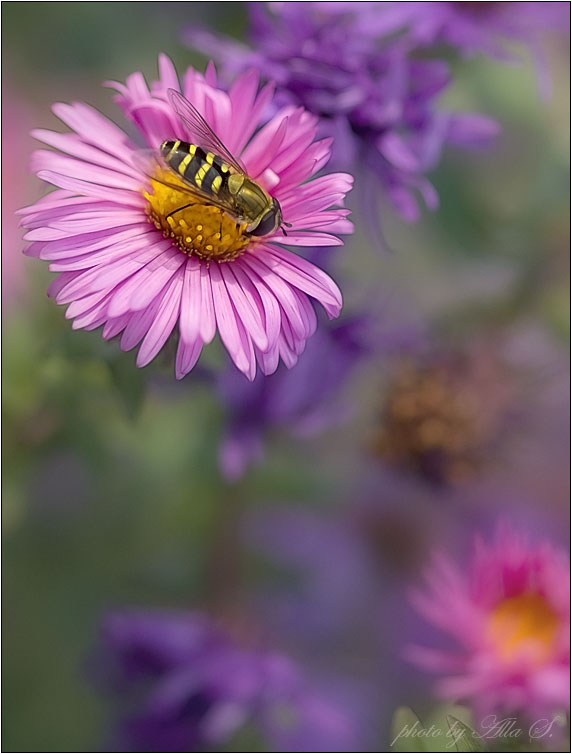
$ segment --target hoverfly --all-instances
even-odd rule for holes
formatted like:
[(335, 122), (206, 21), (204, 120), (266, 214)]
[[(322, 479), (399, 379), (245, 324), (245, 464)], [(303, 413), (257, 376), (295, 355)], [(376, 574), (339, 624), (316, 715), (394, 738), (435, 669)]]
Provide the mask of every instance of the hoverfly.
[(184, 96), (174, 89), (169, 89), (167, 93), (169, 101), (193, 141), (167, 140), (160, 145), (159, 154), (154, 155), (156, 164), (161, 162), (174, 172), (182, 183), (170, 183), (166, 178), (158, 178), (147, 169), (150, 177), (182, 193), (186, 193), (191, 201), (170, 213), (170, 216), (199, 202), (215, 206), (227, 213), (240, 224), (245, 225), (245, 233), (254, 236), (266, 236), (281, 228), (285, 235), (283, 219), (279, 202), (268, 194), (257, 182), (248, 177), (246, 170), (239, 160), (230, 153), (197, 110)]

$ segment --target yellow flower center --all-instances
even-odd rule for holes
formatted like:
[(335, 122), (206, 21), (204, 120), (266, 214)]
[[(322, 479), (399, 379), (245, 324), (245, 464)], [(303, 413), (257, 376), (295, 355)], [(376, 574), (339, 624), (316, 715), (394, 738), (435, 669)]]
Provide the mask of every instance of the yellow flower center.
[[(226, 262), (237, 258), (251, 242), (251, 238), (246, 234), (246, 224), (235, 221), (224, 211), (197, 195), (192, 195), (187, 191), (184, 183), (171, 171), (158, 168), (155, 175), (158, 180), (152, 180), (152, 193), (143, 193), (148, 202), (146, 210), (150, 220), (164, 236), (170, 238), (185, 254), (195, 256), (208, 261)], [(176, 184), (182, 186), (180, 191), (175, 188)], [(160, 182), (167, 181), (170, 185)]]
[(493, 611), (488, 623), (488, 635), (490, 640), (502, 659), (509, 661), (525, 652), (529, 658), (539, 663), (545, 661), (550, 655), (558, 626), (558, 617), (542, 595), (535, 593), (527, 593), (505, 599)]

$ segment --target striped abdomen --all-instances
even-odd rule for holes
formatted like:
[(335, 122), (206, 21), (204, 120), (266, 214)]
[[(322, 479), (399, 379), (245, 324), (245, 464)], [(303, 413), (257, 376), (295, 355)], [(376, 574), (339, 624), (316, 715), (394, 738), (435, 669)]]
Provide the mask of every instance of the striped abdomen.
[(193, 144), (179, 140), (162, 142), (161, 154), (168, 167), (179, 175), (185, 183), (200, 190), (206, 197), (210, 196), (217, 199), (216, 206), (223, 209), (240, 223), (245, 223), (246, 232), (256, 235), (267, 235), (279, 227), (282, 216), (279, 204), (256, 182), (224, 161), (222, 157)]
[(228, 179), (231, 174), (231, 168), (217, 155), (211, 152), (207, 152), (199, 147), (185, 141), (164, 141), (161, 146), (161, 154), (166, 164), (188, 183), (196, 187), (205, 193), (222, 198), (228, 196)]

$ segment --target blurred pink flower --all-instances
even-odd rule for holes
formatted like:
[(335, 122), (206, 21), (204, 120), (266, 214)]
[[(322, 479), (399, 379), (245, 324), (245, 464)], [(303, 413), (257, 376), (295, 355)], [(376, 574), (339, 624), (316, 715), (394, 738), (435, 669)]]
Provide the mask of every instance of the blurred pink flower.
[(570, 608), (569, 561), (565, 554), (547, 542), (533, 544), (505, 525), (498, 527), (492, 543), (487, 544), (477, 537), (469, 567), (463, 571), (441, 553), (427, 572), (427, 590), (415, 592), (412, 597), (415, 607), (429, 622), (454, 638), (459, 648), (443, 650), (411, 647), (406, 651), (410, 660), (442, 676), (436, 690), (443, 698), (472, 702), (478, 723), (487, 714), (504, 712), (538, 716), (564, 710), (569, 704)]
[[(258, 93), (258, 75), (253, 70), (239, 76), (228, 93), (218, 88), (212, 64), (204, 76), (188, 68), (181, 87), (172, 62), (163, 54), (159, 60), (159, 79), (148, 87), (141, 73), (129, 75), (125, 84), (110, 83), (117, 92), (116, 101), (142, 134), (148, 146), (157, 150), (165, 139), (192, 140), (168, 100), (167, 90), (176, 89), (195, 105), (230, 151), (242, 158), (248, 174), (280, 202), (284, 218), (292, 226), (286, 238), (279, 232), (255, 239), (243, 232), (226, 214), (205, 202), (179, 214), (179, 224), (172, 222), (171, 211), (187, 203), (183, 194), (147, 177), (134, 158), (135, 146), (121, 130), (91, 107), (80, 103), (54, 105), (54, 113), (76, 133), (62, 134), (41, 130), (33, 136), (64, 153), (42, 150), (33, 153), (32, 168), (40, 178), (59, 188), (31, 207), (21, 211), (29, 245), (26, 254), (50, 261), (50, 270), (60, 273), (47, 291), (58, 303), (68, 305), (67, 314), (75, 328), (94, 329), (102, 325), (105, 339), (121, 334), (121, 349), (130, 350), (141, 342), (136, 365), (145, 366), (158, 354), (178, 322), (179, 337), (175, 375), (180, 379), (195, 366), (204, 344), (211, 342), (217, 331), (237, 368), (252, 381), (258, 364), (265, 375), (276, 371), (280, 357), (289, 368), (294, 365), (316, 327), (316, 315), (309, 297), (319, 300), (330, 318), (337, 317), (343, 304), (338, 286), (322, 270), (281, 246), (334, 246), (342, 243), (334, 233), (352, 232), (347, 210), (327, 208), (341, 204), (353, 181), (350, 175), (337, 173), (310, 180), (329, 160), (331, 140), (314, 141), (317, 119), (300, 108), (285, 107), (253, 136), (274, 91), (270, 84)], [(204, 236), (186, 237), (196, 222), (204, 223)], [(228, 232), (233, 244), (232, 256), (221, 251)]]
[(31, 112), (15, 93), (13, 86), (5, 85), (2, 96), (3, 117), (2, 122), (2, 176), (5, 188), (2, 194), (2, 298), (4, 310), (13, 307), (25, 292), (25, 268), (28, 261), (20, 254), (23, 244), (21, 231), (18, 226), (18, 220), (15, 213), (22, 204), (29, 200), (32, 178), (23, 167), (23, 160), (29, 148), (27, 129), (31, 119)]

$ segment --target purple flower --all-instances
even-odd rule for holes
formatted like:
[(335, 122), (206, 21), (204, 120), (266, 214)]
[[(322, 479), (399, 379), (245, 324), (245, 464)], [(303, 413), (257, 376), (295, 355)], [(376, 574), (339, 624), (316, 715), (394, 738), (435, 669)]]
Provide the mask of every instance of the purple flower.
[(315, 690), (295, 663), (279, 653), (240, 647), (203, 615), (197, 613), (139, 610), (124, 610), (109, 614), (103, 624), (103, 648), (112, 686), (122, 699), (130, 699), (132, 709), (124, 714), (117, 747), (125, 751), (163, 751), (178, 752), (203, 751), (226, 744), (246, 723), (253, 726), (274, 751), (344, 751), (351, 747), (355, 733), (350, 720), (340, 706)]
[[(542, 51), (542, 37), (548, 31), (567, 31), (570, 25), (570, 5), (566, 2), (403, 2), (399, 3), (386, 3), (387, 9), (384, 14), (378, 13), (380, 26), (385, 32), (396, 32), (405, 27), (420, 46), (428, 46), (444, 43), (457, 49), (462, 56), (470, 56), (481, 53), (505, 61), (514, 61), (515, 44), (525, 46), (535, 62), (541, 93), (545, 96), (549, 94), (550, 81)], [(374, 8), (370, 8), (369, 23), (376, 24)]]
[(448, 86), (451, 78), (448, 65), (440, 60), (424, 58), (416, 38), (407, 27), (397, 26), (388, 18), (389, 28), (385, 28), (385, 16), (396, 13), (389, 3), (272, 3), (268, 9), (261, 3), (249, 3), (251, 25), (250, 36), (252, 49), (217, 37), (202, 29), (190, 29), (185, 36), (189, 44), (219, 59), (228, 73), (254, 66), (277, 82), (280, 101), (301, 106), (319, 116), (323, 134), (336, 137), (335, 158), (340, 165), (353, 165), (359, 156), (361, 165), (368, 165), (370, 180), (361, 182), (368, 214), (377, 215), (374, 188), (379, 182), (401, 216), (409, 222), (419, 218), (418, 193), (430, 210), (438, 207), (437, 193), (425, 175), (439, 163), (443, 147), (448, 144), (469, 148), (486, 146), (498, 131), (497, 123), (479, 114), (453, 114), (437, 108), (438, 97)]
[(204, 76), (188, 68), (181, 85), (170, 59), (160, 56), (158, 80), (148, 87), (141, 73), (129, 75), (126, 84), (110, 83), (118, 93), (115, 99), (149, 146), (157, 150), (165, 139), (192, 140), (167, 96), (168, 89), (182, 91), (231, 151), (242, 158), (247, 173), (279, 201), (286, 221), (292, 225), (286, 240), (281, 233), (255, 237), (223, 211), (206, 201), (188, 205), (188, 195), (179, 190), (176, 176), (160, 166), (150, 179), (135, 157), (135, 146), (124, 132), (94, 109), (81, 103), (54, 105), (54, 111), (75, 133), (62, 134), (43, 130), (34, 132), (35, 137), (60, 151), (37, 150), (32, 157), (32, 167), (39, 177), (59, 188), (22, 212), (29, 255), (50, 261), (50, 270), (59, 273), (48, 293), (65, 306), (74, 328), (95, 329), (103, 325), (103, 338), (121, 335), (121, 349), (129, 350), (140, 344), (136, 365), (143, 367), (157, 355), (178, 323), (179, 337), (175, 375), (180, 379), (194, 367), (204, 346), (218, 334), (238, 369), (252, 381), (258, 365), (265, 374), (274, 373), (280, 359), (291, 368), (318, 324), (309, 297), (319, 300), (330, 317), (338, 317), (342, 304), (340, 291), (328, 274), (280, 245), (285, 241), (291, 246), (334, 246), (342, 243), (335, 234), (353, 231), (345, 209), (327, 209), (342, 202), (353, 181), (350, 175), (337, 173), (310, 180), (329, 160), (331, 141), (315, 141), (317, 119), (300, 108), (282, 108), (255, 135), (254, 131), (273, 96), (272, 85), (258, 92), (258, 75), (252, 71), (239, 76), (228, 92), (219, 88), (212, 65)]

